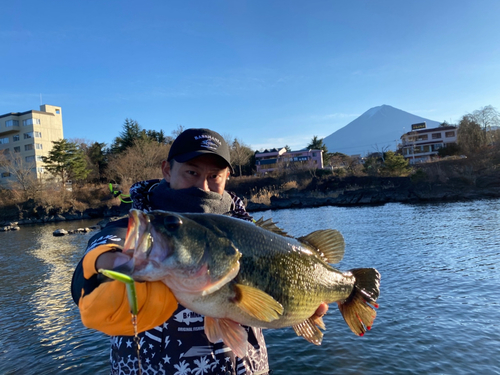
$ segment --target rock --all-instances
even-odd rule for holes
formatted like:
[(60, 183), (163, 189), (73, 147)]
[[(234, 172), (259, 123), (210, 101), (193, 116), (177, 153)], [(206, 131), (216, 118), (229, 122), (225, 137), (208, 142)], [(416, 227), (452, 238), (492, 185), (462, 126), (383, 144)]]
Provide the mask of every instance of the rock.
[(0, 227), (0, 231), (7, 231), (11, 230), (11, 227), (9, 226), (2, 226), (4, 227)]
[(124, 216), (112, 217), (106, 218), (98, 222), (97, 224), (101, 229), (111, 222), (116, 221), (123, 218), (124, 217), (128, 216), (126, 215)]
[(53, 232), (53, 236), (63, 236), (69, 233), (67, 232), (69, 231), (67, 231), (63, 229), (59, 229)]
[(61, 221), (66, 221), (66, 218), (63, 216), (59, 214), (54, 216), (54, 221), (58, 222)]
[(14, 231), (20, 230), (20, 227), (18, 226), (15, 226), (11, 227), (11, 230), (16, 230)]

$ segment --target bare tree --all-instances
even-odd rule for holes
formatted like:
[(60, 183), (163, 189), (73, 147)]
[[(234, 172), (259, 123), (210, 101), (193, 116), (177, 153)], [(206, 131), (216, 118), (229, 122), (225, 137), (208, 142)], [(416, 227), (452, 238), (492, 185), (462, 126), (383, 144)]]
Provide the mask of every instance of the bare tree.
[(473, 112), (470, 115), (475, 122), (480, 125), (486, 135), (487, 131), (491, 130), (491, 127), (498, 126), (500, 125), (500, 113), (493, 106), (489, 105)]
[(158, 178), (162, 178), (161, 169), (161, 164), (162, 160), (166, 159), (171, 145), (160, 144), (157, 142), (146, 140), (136, 140), (132, 146), (123, 153), (115, 156), (109, 162), (107, 172), (109, 178), (118, 182), (122, 185), (122, 190), (125, 191), (134, 183), (138, 181)]
[(38, 198), (43, 187), (42, 180), (38, 179), (35, 171), (35, 161), (31, 162), (26, 162), (25, 159), (18, 154), (10, 151), (6, 153), (0, 154), (0, 168), (14, 178), (9, 181), (12, 188), (21, 192), (21, 197), (23, 200), (34, 199)]
[(180, 125), (178, 125), (176, 129), (174, 129), (171, 133), (174, 139), (178, 137), (186, 128), (184, 126)]
[(240, 140), (236, 137), (232, 143), (232, 146), (230, 151), (231, 155), (230, 154), (232, 164), (239, 167), (239, 176), (243, 175), (242, 174), (242, 166), (246, 165), (250, 160), (253, 154), (254, 154), (252, 150)]

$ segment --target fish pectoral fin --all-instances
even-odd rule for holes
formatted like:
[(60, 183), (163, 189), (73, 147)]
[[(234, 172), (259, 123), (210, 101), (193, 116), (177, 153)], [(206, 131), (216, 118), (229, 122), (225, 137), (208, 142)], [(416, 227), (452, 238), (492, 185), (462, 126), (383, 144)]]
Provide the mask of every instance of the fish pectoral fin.
[(319, 325), (317, 320), (321, 320), (320, 326), (324, 326), (322, 319), (318, 317), (316, 319), (310, 318), (298, 324), (293, 326), (293, 328), (298, 336), (301, 336), (311, 343), (317, 345), (321, 345), (323, 334), (316, 325)]
[(256, 288), (250, 286), (239, 284), (234, 285), (234, 289), (236, 296), (234, 299), (234, 303), (242, 310), (251, 316), (263, 322), (270, 322), (277, 319), (282, 315), (284, 310), (283, 306), (270, 295)]
[(205, 332), (210, 342), (215, 343), (222, 339), (225, 344), (233, 351), (235, 355), (241, 358), (246, 357), (248, 346), (248, 333), (240, 324), (228, 319), (218, 319), (207, 317), (205, 317)]
[(319, 230), (298, 238), (299, 241), (315, 250), (317, 256), (318, 256), (326, 262), (334, 264), (339, 262), (343, 259), (345, 248), (345, 242), (343, 236), (339, 231), (331, 229)]

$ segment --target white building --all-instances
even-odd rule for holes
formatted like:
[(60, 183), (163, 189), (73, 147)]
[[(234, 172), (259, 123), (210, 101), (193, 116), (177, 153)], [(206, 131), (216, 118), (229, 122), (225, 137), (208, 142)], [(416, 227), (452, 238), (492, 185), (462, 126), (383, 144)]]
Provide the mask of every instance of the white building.
[(453, 126), (442, 126), (440, 127), (427, 129), (425, 121), (424, 123), (412, 124), (412, 131), (406, 133), (401, 136), (401, 141), (402, 153), (405, 159), (409, 159), (410, 164), (413, 164), (427, 161), (438, 154), (438, 150), (450, 144), (457, 144), (457, 127)]

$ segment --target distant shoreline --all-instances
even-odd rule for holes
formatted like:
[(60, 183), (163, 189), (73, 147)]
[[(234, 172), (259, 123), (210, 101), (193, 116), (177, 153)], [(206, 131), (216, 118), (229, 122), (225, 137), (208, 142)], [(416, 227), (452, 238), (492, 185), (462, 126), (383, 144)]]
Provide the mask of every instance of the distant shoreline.
[[(311, 208), (327, 206), (352, 207), (383, 205), (389, 203), (400, 203), (415, 204), (438, 203), (500, 198), (500, 183), (499, 186), (480, 188), (444, 185), (428, 186), (412, 186), (386, 187), (382, 185), (377, 188), (359, 188), (355, 190), (344, 189), (340, 192), (326, 194), (322, 196), (310, 191), (294, 191), (289, 193), (285, 192), (279, 196), (271, 196), (269, 204), (259, 203), (248, 201), (246, 207), (248, 212), (252, 213), (270, 210), (275, 210), (299, 208)], [(41, 217), (35, 216), (31, 217), (27, 216), (28, 212), (21, 212), (22, 219), (11, 218), (0, 222), (0, 229), (14, 223), (19, 226), (33, 224), (39, 224), (80, 220), (100, 220), (125, 216), (131, 208), (131, 204), (123, 204), (110, 208), (106, 206), (88, 209), (82, 212), (62, 213), (55, 215), (45, 215)]]

